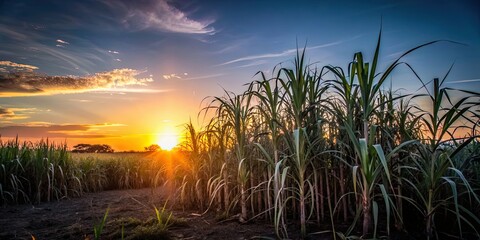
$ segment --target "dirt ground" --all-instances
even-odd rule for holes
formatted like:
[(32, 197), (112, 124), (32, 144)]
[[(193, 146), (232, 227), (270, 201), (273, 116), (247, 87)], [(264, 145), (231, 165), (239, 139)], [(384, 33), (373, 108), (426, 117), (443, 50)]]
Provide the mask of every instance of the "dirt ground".
[[(42, 203), (36, 205), (26, 204), (0, 207), (0, 240), (21, 239), (37, 240), (50, 239), (75, 239), (79, 240), (94, 239), (94, 225), (99, 223), (104, 215), (106, 210), (109, 209), (107, 223), (100, 239), (120, 239), (119, 230), (129, 217), (135, 218), (140, 222), (144, 223), (155, 217), (154, 205), (160, 209), (164, 206), (166, 200), (170, 198), (164, 188), (160, 187), (155, 189), (150, 188), (130, 190), (116, 190), (85, 194), (81, 197)], [(170, 227), (168, 231), (169, 239), (220, 239), (224, 240), (237, 239), (276, 239), (273, 226), (269, 221), (258, 219), (242, 224), (238, 222), (238, 218), (234, 216), (220, 221), (213, 211), (203, 214), (195, 210), (184, 210), (175, 205), (173, 201), (168, 200), (169, 205), (168, 210), (172, 212), (175, 219), (180, 219), (180, 224), (176, 224)], [(298, 226), (290, 225), (289, 230), (289, 237), (293, 239), (299, 239)], [(315, 235), (310, 235), (308, 239), (331, 239), (331, 232)], [(390, 239), (417, 239), (417, 237), (394, 233)], [(134, 227), (127, 227), (123, 229), (127, 240), (134, 232)], [(158, 239), (156, 236), (150, 239)], [(309, 228), (310, 232), (315, 230)], [(146, 239), (141, 237), (136, 239)]]
[[(152, 205), (161, 208), (167, 198), (161, 188), (153, 189), (147, 189), (107, 191), (95, 193), (89, 193), (79, 198), (64, 199), (64, 200), (38, 204), (33, 206), (28, 204), (13, 206), (0, 207), (0, 239), (33, 239), (32, 236), (36, 239), (93, 239), (93, 226), (101, 220), (107, 208), (109, 209), (107, 224), (102, 235), (102, 239), (109, 239), (115, 224), (115, 219), (134, 217), (143, 221), (156, 215)], [(269, 223), (259, 220), (241, 224), (233, 218), (218, 222), (213, 212), (202, 215), (197, 212), (178, 210), (173, 210), (173, 216), (185, 220), (185, 224), (169, 228), (170, 236), (175, 239), (240, 239), (263, 238), (275, 238), (274, 229)], [(125, 230), (125, 237), (130, 234)]]

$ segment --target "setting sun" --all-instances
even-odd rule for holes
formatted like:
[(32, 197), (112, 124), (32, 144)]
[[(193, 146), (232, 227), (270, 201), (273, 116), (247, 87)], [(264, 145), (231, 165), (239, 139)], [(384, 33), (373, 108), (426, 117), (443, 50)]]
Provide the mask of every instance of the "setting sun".
[(174, 134), (164, 134), (166, 135), (161, 134), (163, 135), (158, 135), (158, 137), (157, 144), (164, 150), (171, 150), (176, 146), (178, 145), (178, 136)]

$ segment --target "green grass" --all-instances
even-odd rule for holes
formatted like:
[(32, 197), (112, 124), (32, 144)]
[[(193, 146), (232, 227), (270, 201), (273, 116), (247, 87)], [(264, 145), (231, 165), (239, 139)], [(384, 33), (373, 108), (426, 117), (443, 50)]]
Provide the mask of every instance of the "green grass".
[[(183, 219), (175, 217), (172, 212), (168, 211), (165, 207), (166, 205), (160, 209), (154, 208), (154, 216), (150, 217), (145, 220), (131, 217), (125, 217), (113, 219), (111, 221), (107, 221), (107, 217), (108, 209), (107, 211), (99, 223), (94, 226), (94, 239), (100, 239), (103, 237), (109, 239), (171, 239), (171, 235), (169, 231), (170, 227), (178, 227), (186, 225), (186, 221)], [(106, 231), (103, 231), (104, 226)]]
[(36, 143), (26, 142), (21, 142), (17, 139), (6, 141), (0, 140), (0, 204), (36, 203), (44, 201), (58, 200), (63, 198), (80, 196), (85, 192), (93, 192), (116, 189), (128, 189), (158, 186), (166, 181), (163, 173), (165, 162), (161, 160), (166, 158), (164, 153), (110, 153), (106, 154), (70, 153), (66, 144), (57, 144), (43, 140)]
[(59, 145), (45, 141), (41, 141), (36, 143), (26, 142), (21, 143), (18, 139), (7, 141), (0, 141), (0, 204), (12, 203), (50, 201), (56, 199), (72, 196), (77, 196), (82, 193), (81, 180), (77, 174), (74, 164), (65, 144)]

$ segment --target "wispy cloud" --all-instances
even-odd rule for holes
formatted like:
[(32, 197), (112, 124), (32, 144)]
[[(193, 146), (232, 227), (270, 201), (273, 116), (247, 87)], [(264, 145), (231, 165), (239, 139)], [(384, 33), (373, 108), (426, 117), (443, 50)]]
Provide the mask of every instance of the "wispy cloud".
[[(271, 58), (275, 58), (289, 56), (297, 52), (297, 49), (290, 49), (280, 52), (272, 53), (268, 53), (256, 55), (253, 55), (239, 58), (229, 61), (216, 65), (217, 66), (229, 65), (230, 64), (246, 61), (264, 59)], [(329, 43), (315, 46), (311, 47), (307, 47), (306, 50), (310, 50), (314, 49), (323, 48), (331, 46), (338, 45), (344, 42), (345, 41), (337, 41)]]
[(60, 39), (57, 39), (56, 42), (62, 44), (66, 45), (71, 43), (68, 42)]
[(29, 36), (26, 34), (13, 30), (9, 27), (2, 25), (0, 25), (0, 34), (1, 32), (3, 37), (4, 36), (8, 37), (17, 41), (23, 41), (29, 39)]
[(91, 124), (89, 125), (92, 130), (98, 130), (100, 128), (117, 127), (124, 127), (128, 125), (117, 123), (100, 123), (98, 124)]
[[(153, 81), (152, 77), (144, 78), (137, 77), (144, 71), (125, 68), (123, 69), (117, 69), (107, 72), (102, 72), (91, 75), (81, 77), (77, 76), (49, 76), (27, 71), (0, 73), (0, 97), (28, 96), (39, 95), (46, 95), (63, 94), (96, 91), (106, 91), (120, 87), (124, 87), (132, 85), (137, 85), (144, 86), (148, 83)], [(123, 92), (129, 91), (122, 88)]]
[(13, 120), (26, 119), (30, 117), (25, 114), (19, 113), (17, 112), (22, 112), (23, 109), (18, 109), (6, 108), (0, 107), (0, 119), (5, 120)]
[(92, 102), (92, 100), (82, 99), (68, 99), (73, 102), (84, 103), (88, 103)]
[(449, 84), (462, 83), (467, 83), (476, 82), (480, 82), (480, 79), (467, 79), (465, 80), (461, 80), (451, 81), (445, 82)]
[(167, 80), (174, 79), (181, 79), (182, 77), (176, 74), (165, 74), (167, 75), (163, 75), (163, 78)]
[(192, 80), (209, 79), (219, 77), (225, 75), (224, 73), (216, 73), (218, 74), (213, 74), (200, 76), (196, 76), (185, 78), (182, 79), (184, 80)]
[(30, 123), (0, 127), (0, 135), (3, 137), (16, 137), (17, 135), (20, 137), (43, 138), (100, 138), (111, 137), (113, 136), (109, 130), (112, 128), (122, 127), (126, 125), (122, 124), (103, 123), (99, 124), (61, 124), (61, 125), (42, 122), (33, 122)]
[(38, 69), (38, 67), (32, 65), (16, 63), (9, 61), (0, 61), (0, 66), (2, 66), (13, 69), (13, 70), (28, 71), (32, 71)]
[(137, 28), (144, 29), (146, 28), (157, 29), (161, 31), (192, 34), (215, 34), (215, 29), (209, 25), (215, 22), (213, 19), (199, 20), (195, 20), (190, 17), (189, 14), (180, 10), (174, 6), (167, 0), (159, 0), (157, 1), (144, 1), (140, 2), (136, 1), (116, 1), (107, 3), (107, 5), (119, 10), (126, 11), (126, 15), (124, 19), (124, 22), (127, 26)]
[(106, 50), (99, 47), (87, 38), (80, 36), (68, 35), (68, 38), (77, 43), (73, 46), (69, 44), (69, 51), (64, 51), (65, 45), (54, 40), (54, 45), (46, 43), (42, 40), (50, 37), (43, 31), (39, 31), (26, 27), (19, 27), (18, 23), (13, 22), (9, 25), (0, 23), (0, 35), (2, 35), (2, 47), (0, 50), (0, 55), (4, 56), (5, 60), (25, 58), (30, 62), (35, 62), (41, 66), (48, 66), (49, 69), (54, 69), (55, 72), (66, 72), (72, 74), (90, 74), (97, 71), (99, 65), (106, 65), (116, 58), (119, 58), (114, 56)]
[(54, 45), (57, 47), (64, 48), (71, 43), (68, 42), (60, 39), (58, 39), (56, 40), (56, 41), (58, 44)]
[(241, 48), (247, 46), (253, 42), (251, 41), (255, 39), (255, 38), (251, 36), (249, 37), (236, 37), (238, 36), (231, 38), (225, 43), (218, 43), (219, 50), (210, 53), (215, 54), (219, 54), (232, 53), (232, 52), (241, 50)]
[(114, 50), (108, 50), (109, 53), (115, 54), (119, 54), (119, 52)]
[(253, 62), (238, 66), (238, 68), (244, 68), (248, 67), (257, 66), (267, 63), (267, 61), (265, 60), (259, 60), (257, 61), (253, 61)]
[(116, 93), (120, 94), (131, 93), (160, 93), (174, 91), (171, 89), (156, 89), (136, 88), (111, 88), (109, 89), (97, 90), (93, 90), (93, 92), (100, 93)]
[(35, 108), (31, 108), (11, 107), (4, 107), (0, 106), (0, 118), (1, 122), (11, 122), (17, 120), (21, 120), (31, 118), (32, 114), (34, 114), (40, 111), (42, 111)]

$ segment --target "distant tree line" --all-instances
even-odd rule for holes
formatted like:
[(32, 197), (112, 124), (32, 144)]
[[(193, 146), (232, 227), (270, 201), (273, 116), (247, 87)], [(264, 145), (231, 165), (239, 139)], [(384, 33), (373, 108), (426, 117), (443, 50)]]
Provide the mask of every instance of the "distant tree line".
[[(112, 153), (116, 151), (109, 145), (105, 144), (88, 144), (83, 143), (73, 146), (72, 152), (77, 153)], [(162, 148), (157, 144), (153, 144), (151, 145), (143, 148), (147, 152), (153, 152), (162, 151)], [(138, 152), (134, 150), (129, 150), (131, 151), (123, 151), (126, 152)]]
[(72, 152), (79, 153), (113, 153), (114, 151), (114, 149), (110, 146), (106, 144), (78, 144), (74, 146)]
[(148, 152), (153, 152), (160, 151), (162, 150), (160, 146), (157, 144), (153, 144), (147, 147), (144, 147), (145, 151)]

